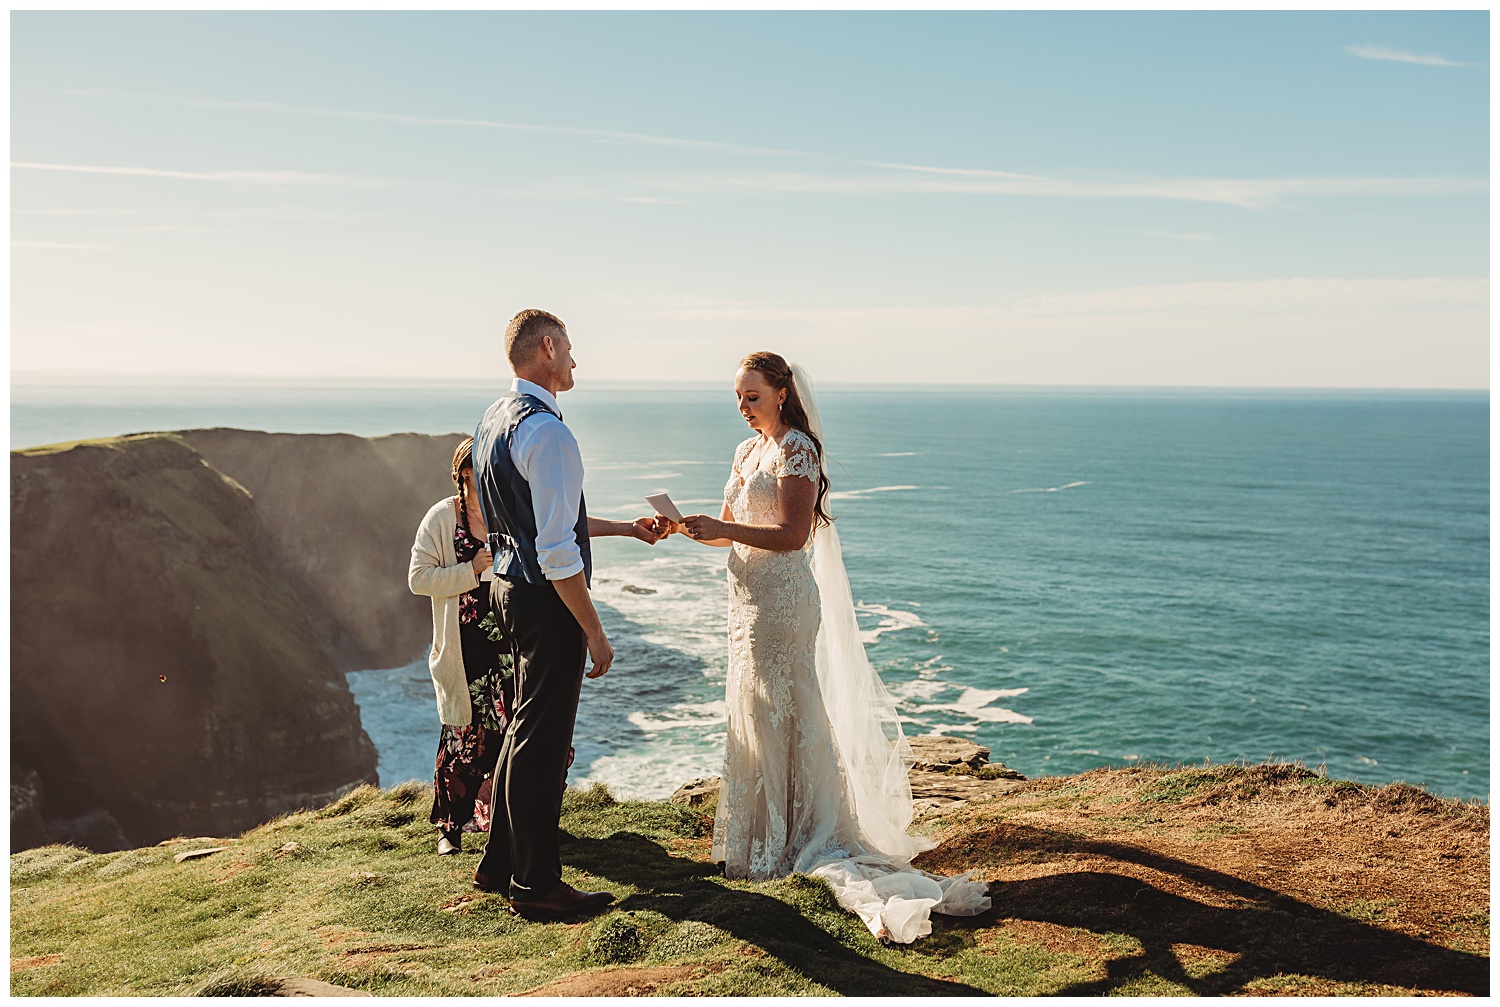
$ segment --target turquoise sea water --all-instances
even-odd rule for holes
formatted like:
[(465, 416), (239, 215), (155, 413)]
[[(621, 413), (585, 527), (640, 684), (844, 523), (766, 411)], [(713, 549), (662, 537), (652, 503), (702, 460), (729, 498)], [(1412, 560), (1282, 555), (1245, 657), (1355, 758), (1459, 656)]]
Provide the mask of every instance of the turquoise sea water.
[[(1487, 393), (1366, 393), (832, 388), (820, 391), (842, 540), (871, 658), (899, 700), (909, 733), (955, 733), (991, 747), (994, 757), (1031, 776), (1133, 762), (1295, 758), (1361, 782), (1416, 781), (1449, 796), (1489, 797), (1489, 406)], [(596, 593), (620, 656), (608, 677), (585, 684), (574, 779), (606, 779), (622, 794), (661, 796), (689, 777), (716, 772), (723, 742), (724, 553), (677, 538), (652, 548), (630, 540), (600, 540)], [(12, 389), (12, 446), (193, 425), (362, 434), (468, 431), (495, 393), (490, 389), (17, 388)], [(636, 390), (582, 387), (561, 400), (585, 453), (590, 511), (609, 518), (644, 514), (643, 494), (666, 490), (687, 509), (716, 513), (734, 445), (747, 434), (728, 389)], [(410, 667), (353, 673), (350, 680), (382, 757), (382, 782), (429, 775), (437, 728), (424, 661)]]

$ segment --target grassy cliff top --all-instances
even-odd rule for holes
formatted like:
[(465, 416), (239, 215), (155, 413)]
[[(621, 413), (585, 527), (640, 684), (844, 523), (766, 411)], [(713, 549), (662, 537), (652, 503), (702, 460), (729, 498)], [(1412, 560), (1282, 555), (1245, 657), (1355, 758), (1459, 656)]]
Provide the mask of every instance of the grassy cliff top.
[[(328, 807), (284, 817), (232, 839), (194, 838), (103, 856), (55, 845), (11, 856), (13, 995), (255, 993), (280, 977), (303, 976), (386, 995), (837, 994), (878, 995), (1488, 993), (1488, 809), (1397, 785), (1377, 789), (1324, 778), (1295, 765), (1130, 768), (1043, 779), (923, 825), (943, 842), (918, 863), (936, 872), (971, 870), (992, 884), (993, 910), (973, 919), (935, 917), (934, 934), (909, 946), (883, 946), (816, 881), (800, 876), (764, 883), (726, 881), (707, 862), (712, 812), (660, 802), (614, 802), (602, 788), (568, 792), (563, 817), (565, 879), (580, 887), (609, 889), (620, 898), (614, 910), (584, 923), (543, 925), (512, 918), (503, 900), (468, 886), (483, 836), (466, 836), (463, 856), (437, 858), (426, 787), (361, 788)], [(221, 851), (177, 862), (180, 853), (215, 847)]]

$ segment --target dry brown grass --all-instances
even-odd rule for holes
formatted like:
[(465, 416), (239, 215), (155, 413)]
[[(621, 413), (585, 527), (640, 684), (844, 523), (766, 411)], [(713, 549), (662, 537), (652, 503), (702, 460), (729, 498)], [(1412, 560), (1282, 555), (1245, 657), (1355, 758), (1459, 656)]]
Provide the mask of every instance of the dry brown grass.
[[(1324, 993), (1394, 991), (1435, 993), (1488, 991), (1489, 811), (1487, 805), (1445, 800), (1404, 784), (1375, 788), (1326, 779), (1296, 764), (1175, 768), (1143, 766), (1033, 781), (989, 805), (948, 819), (939, 849), (925, 855), (920, 864), (939, 873), (971, 868), (990, 882), (1005, 931), (1055, 950), (1086, 954), (1083, 931), (1133, 935), (1142, 949), (1107, 971), (1114, 977), (1145, 970), (1202, 992)], [(1115, 984), (1107, 977), (1071, 992), (1101, 992)]]

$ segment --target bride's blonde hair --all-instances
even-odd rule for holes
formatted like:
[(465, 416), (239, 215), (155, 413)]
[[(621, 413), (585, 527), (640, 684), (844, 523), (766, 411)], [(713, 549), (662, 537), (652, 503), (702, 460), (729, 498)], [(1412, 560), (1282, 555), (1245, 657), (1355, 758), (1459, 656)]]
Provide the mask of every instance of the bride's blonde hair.
[(817, 497), (814, 509), (814, 528), (831, 525), (834, 519), (827, 511), (826, 504), (830, 486), (826, 473), (826, 466), (822, 465), (823, 447), (819, 438), (811, 429), (806, 410), (799, 396), (791, 367), (783, 357), (773, 352), (762, 351), (749, 354), (741, 361), (740, 370), (753, 370), (761, 374), (774, 390), (786, 390), (786, 398), (781, 407), (782, 421), (808, 435), (818, 451), (820, 462)]

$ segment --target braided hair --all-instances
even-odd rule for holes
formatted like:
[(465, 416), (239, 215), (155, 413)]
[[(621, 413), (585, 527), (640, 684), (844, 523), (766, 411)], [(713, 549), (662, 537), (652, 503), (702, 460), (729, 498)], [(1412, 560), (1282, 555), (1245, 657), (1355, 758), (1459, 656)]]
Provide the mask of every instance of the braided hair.
[(472, 469), (472, 451), (473, 441), (472, 437), (467, 437), (457, 445), (453, 457), (451, 471), (451, 477), (458, 490), (461, 507), (467, 507), (466, 490), (462, 474), (465, 469)]

